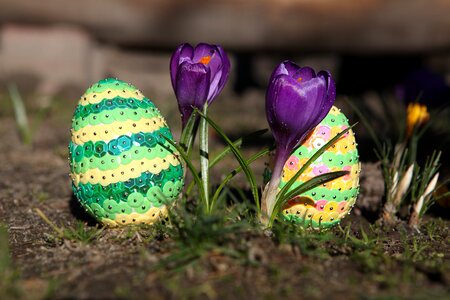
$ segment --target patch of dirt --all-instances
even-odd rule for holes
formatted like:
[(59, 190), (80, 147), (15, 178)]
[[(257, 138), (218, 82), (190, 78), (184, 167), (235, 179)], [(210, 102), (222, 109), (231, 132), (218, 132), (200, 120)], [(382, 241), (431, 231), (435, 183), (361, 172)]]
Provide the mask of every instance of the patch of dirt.
[[(231, 234), (226, 242), (202, 249), (189, 252), (189, 246), (169, 237), (163, 230), (151, 229), (132, 230), (126, 229), (106, 229), (100, 232), (80, 209), (71, 192), (67, 158), (70, 112), (47, 118), (41, 123), (35, 133), (33, 147), (22, 146), (13, 119), (5, 116), (0, 119), (0, 221), (8, 226), (10, 249), (15, 265), (20, 271), (21, 297), (31, 299), (47, 297), (57, 299), (100, 299), (123, 298), (140, 299), (195, 298), (228, 299), (286, 298), (307, 299), (353, 299), (377, 297), (396, 297), (422, 299), (443, 299), (449, 296), (450, 272), (448, 241), (449, 221), (432, 218), (426, 220), (419, 233), (403, 228), (386, 232), (372, 226), (363, 216), (354, 214), (343, 221), (342, 229), (336, 228), (327, 235), (312, 235), (316, 240), (291, 233), (285, 238), (269, 236), (256, 229)], [(39, 208), (51, 222), (66, 228), (77, 228), (79, 222), (85, 222), (84, 231), (99, 231), (90, 243), (58, 238), (56, 233), (35, 211)], [(371, 165), (364, 174), (362, 203), (376, 201), (381, 195), (374, 186)], [(183, 254), (170, 264), (160, 264), (178, 253)], [(258, 170), (264, 167), (261, 161)]]

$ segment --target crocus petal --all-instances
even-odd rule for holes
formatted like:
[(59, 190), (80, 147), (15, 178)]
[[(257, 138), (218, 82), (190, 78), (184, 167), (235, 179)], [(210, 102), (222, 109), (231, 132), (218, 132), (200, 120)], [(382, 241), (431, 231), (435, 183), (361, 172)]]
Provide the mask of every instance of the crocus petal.
[[(220, 68), (217, 70), (215, 76), (212, 72), (211, 86), (210, 93), (208, 96), (208, 103), (211, 103), (214, 98), (222, 91), (228, 79), (230, 71), (231, 64), (229, 59), (224, 50), (219, 46), (217, 46), (217, 59), (220, 60)], [(213, 70), (213, 64), (211, 64), (211, 70)]]
[(196, 48), (194, 56), (194, 61), (200, 60), (206, 56), (209, 56), (209, 60), (206, 66), (210, 68), (211, 72), (211, 78), (210, 80), (211, 84), (209, 93), (207, 99), (208, 103), (211, 103), (216, 96), (220, 93), (225, 85), (228, 78), (230, 67), (230, 62), (224, 50), (220, 46), (200, 44)]
[(305, 104), (303, 111), (305, 118), (302, 118), (305, 126), (312, 127), (309, 129), (313, 129), (323, 118), (320, 118), (321, 114), (323, 110), (324, 99), (326, 98), (326, 80), (321, 77), (317, 77), (307, 81), (299, 84), (301, 93), (300, 92), (300, 96)]
[(228, 78), (230, 73), (231, 65), (230, 61), (226, 53), (221, 46), (217, 46), (218, 53), (220, 57), (222, 65), (221, 69), (221, 73), (216, 92), (213, 96), (214, 97), (219, 93), (222, 91), (228, 80)]
[(180, 45), (172, 56), (170, 64), (171, 81), (177, 97), (179, 107), (184, 120), (188, 118), (192, 112), (192, 106), (202, 109), (206, 102), (210, 104), (214, 99), (222, 90), (228, 78), (230, 69), (230, 62), (224, 50), (219, 46), (202, 43), (194, 48), (188, 44), (184, 44)]
[(202, 64), (192, 64), (186, 61), (181, 64), (178, 70), (176, 81), (176, 87), (175, 91), (180, 111), (182, 114), (183, 123), (184, 125), (192, 112), (193, 108), (192, 107), (202, 108), (209, 91), (210, 70)]
[(205, 57), (210, 56), (211, 58), (215, 51), (216, 50), (214, 45), (210, 45), (205, 43), (200, 43), (195, 47), (194, 51), (193, 60), (194, 63), (199, 63), (202, 58)]
[(192, 59), (194, 49), (193, 48), (190, 44), (184, 43), (179, 46), (173, 54), (170, 61), (170, 73), (172, 85), (175, 90), (176, 86), (176, 81), (178, 70), (179, 65), (183, 62), (189, 59)]
[(336, 86), (334, 81), (329, 71), (321, 71), (316, 75), (319, 77), (325, 78), (327, 87), (326, 89), (327, 91), (326, 97), (323, 102), (322, 105), (322, 109), (319, 118), (323, 119), (328, 113), (331, 108), (332, 107), (336, 97)]
[(281, 63), (277, 66), (272, 74), (271, 78), (273, 78), (279, 75), (288, 75), (292, 76), (300, 67), (296, 64), (290, 61), (287, 60)]
[(268, 121), (273, 133), (277, 145), (281, 147), (286, 148), (293, 134), (290, 122), (291, 118), (299, 113), (298, 109), (301, 105), (297, 102), (298, 94), (296, 81), (287, 75), (279, 75), (273, 79), (269, 86), (266, 97), (266, 112)]
[(271, 101), (266, 101), (268, 105), (266, 109), (270, 127), (272, 128), (277, 145), (283, 145), (291, 150), (321, 121), (317, 117), (318, 113), (321, 109), (319, 103), (325, 95), (326, 91), (326, 82), (321, 78), (315, 78), (300, 85), (296, 80), (289, 76), (285, 75), (280, 75), (274, 79), (266, 97), (274, 99)]
[(216, 72), (211, 82), (210, 87), (209, 93), (207, 98), (208, 102), (208, 104), (210, 104), (217, 94), (220, 92), (219, 88), (219, 83), (222, 77), (222, 70), (221, 70), (217, 72)]
[(312, 68), (308, 67), (303, 67), (294, 72), (292, 76), (292, 77), (301, 83), (304, 82), (311, 80), (311, 79), (316, 77), (315, 71)]
[(222, 72), (223, 66), (223, 62), (224, 62), (219, 51), (221, 47), (215, 46), (215, 50), (211, 57), (211, 58), (207, 66), (210, 68), (211, 72), (211, 83), (210, 90), (208, 96), (208, 103), (211, 103), (212, 101), (222, 89), (224, 87), (219, 85), (224, 73)]

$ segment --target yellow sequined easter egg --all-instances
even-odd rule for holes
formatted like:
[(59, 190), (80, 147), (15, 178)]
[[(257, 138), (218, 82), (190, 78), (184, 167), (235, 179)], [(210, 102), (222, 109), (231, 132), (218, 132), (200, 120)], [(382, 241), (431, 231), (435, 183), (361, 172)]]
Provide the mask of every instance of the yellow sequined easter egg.
[(91, 86), (80, 99), (72, 119), (71, 138), (69, 146), (69, 158), (73, 192), (86, 211), (100, 222), (109, 226), (113, 226), (144, 223), (151, 224), (167, 214), (167, 206), (177, 198), (183, 188), (183, 171), (178, 151), (166, 140), (174, 139), (162, 115), (152, 102), (133, 86), (117, 79), (109, 78), (100, 81)]
[[(283, 208), (283, 214), (284, 218), (307, 227), (320, 228), (327, 228), (338, 224), (350, 211), (356, 201), (359, 190), (359, 183), (360, 163), (354, 133), (350, 130), (313, 162), (297, 180), (290, 190), (316, 176), (330, 172), (345, 170), (348, 174), (321, 185), (291, 199)], [(337, 108), (333, 106), (327, 116), (319, 123), (308, 137), (294, 152), (287, 161), (284, 167), (282, 179), (279, 187), (282, 188), (296, 173), (316, 151), (343, 130), (349, 127), (348, 121), (344, 114)]]

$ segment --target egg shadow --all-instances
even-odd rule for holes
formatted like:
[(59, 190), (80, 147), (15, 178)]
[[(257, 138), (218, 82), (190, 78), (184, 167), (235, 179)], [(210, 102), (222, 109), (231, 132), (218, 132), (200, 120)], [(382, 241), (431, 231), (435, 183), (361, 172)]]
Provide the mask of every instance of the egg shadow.
[(71, 214), (75, 217), (75, 219), (82, 222), (87, 224), (89, 226), (94, 226), (98, 225), (98, 222), (91, 216), (85, 210), (81, 205), (78, 200), (76, 196), (72, 193), (71, 198), (69, 202), (69, 206)]

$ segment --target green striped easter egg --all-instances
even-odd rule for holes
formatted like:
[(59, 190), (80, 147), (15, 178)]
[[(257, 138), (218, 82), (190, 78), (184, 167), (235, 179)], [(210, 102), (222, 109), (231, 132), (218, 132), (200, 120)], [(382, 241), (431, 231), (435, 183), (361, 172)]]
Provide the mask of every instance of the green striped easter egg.
[(108, 78), (100, 81), (91, 86), (80, 99), (72, 119), (71, 138), (69, 146), (69, 158), (73, 192), (86, 211), (104, 225), (111, 226), (134, 224), (151, 224), (167, 214), (167, 208), (179, 195), (183, 186), (183, 170), (178, 152), (165, 138), (173, 140), (173, 136), (164, 118), (154, 104), (132, 85), (114, 78)]

